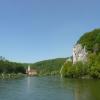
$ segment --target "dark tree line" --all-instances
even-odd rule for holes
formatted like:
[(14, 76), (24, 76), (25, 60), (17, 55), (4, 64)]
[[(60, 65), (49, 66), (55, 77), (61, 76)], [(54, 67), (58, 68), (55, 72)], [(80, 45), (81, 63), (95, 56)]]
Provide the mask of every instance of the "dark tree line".
[(10, 62), (6, 60), (0, 59), (0, 73), (17, 73), (15, 74), (20, 73), (25, 73), (25, 68), (23, 64), (12, 62)]

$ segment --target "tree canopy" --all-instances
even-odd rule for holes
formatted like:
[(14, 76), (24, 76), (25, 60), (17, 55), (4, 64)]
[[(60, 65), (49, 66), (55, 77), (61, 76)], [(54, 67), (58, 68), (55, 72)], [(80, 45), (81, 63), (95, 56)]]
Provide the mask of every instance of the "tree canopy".
[(56, 59), (52, 59), (38, 62), (31, 65), (32, 68), (36, 69), (39, 73), (39, 74), (44, 75), (58, 74), (59, 74), (60, 70), (61, 67), (66, 60), (66, 58), (58, 58)]
[(86, 46), (87, 50), (91, 52), (95, 52), (93, 51), (98, 52), (100, 52), (100, 29), (96, 29), (90, 32), (85, 33), (84, 35), (80, 37), (80, 39), (76, 42), (82, 44), (84, 46)]

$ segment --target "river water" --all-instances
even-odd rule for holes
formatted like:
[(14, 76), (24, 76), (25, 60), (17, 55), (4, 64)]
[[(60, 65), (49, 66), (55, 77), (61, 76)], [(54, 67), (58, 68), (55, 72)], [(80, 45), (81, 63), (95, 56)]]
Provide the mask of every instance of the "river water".
[(0, 80), (0, 100), (100, 100), (100, 80), (87, 80), (67, 79), (63, 79), (59, 77), (55, 77), (55, 76), (53, 77), (29, 77), (20, 79), (12, 80)]

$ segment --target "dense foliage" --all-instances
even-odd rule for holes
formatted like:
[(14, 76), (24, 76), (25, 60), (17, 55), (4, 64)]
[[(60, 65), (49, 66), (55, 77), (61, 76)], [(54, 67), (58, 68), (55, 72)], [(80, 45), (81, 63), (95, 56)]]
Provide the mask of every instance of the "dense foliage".
[(64, 64), (61, 74), (65, 77), (80, 78), (100, 78), (100, 29), (95, 29), (97, 30), (94, 30), (90, 32), (86, 33), (81, 37), (77, 43), (79, 43), (86, 47), (88, 54), (87, 58), (87, 62), (86, 63), (78, 62), (76, 64), (72, 64), (72, 62), (69, 62), (69, 61)]
[(77, 43), (79, 43), (83, 45), (84, 46), (86, 46), (87, 50), (91, 52), (100, 52), (100, 29), (96, 29), (92, 31), (84, 34), (78, 41)]
[(88, 75), (89, 67), (87, 64), (83, 64), (82, 62), (78, 62), (75, 64), (71, 64), (73, 63), (69, 61), (65, 63), (63, 67), (62, 72), (61, 72), (64, 77), (78, 78), (80, 78)]
[(52, 75), (59, 74), (61, 66), (62, 66), (66, 59), (67, 58), (56, 58), (58, 59), (54, 59), (42, 61), (32, 64), (31, 67), (35, 69), (39, 72), (39, 75)]
[(7, 61), (9, 60), (0, 59), (0, 73), (25, 73), (25, 66), (24, 68), (23, 64), (11, 62)]

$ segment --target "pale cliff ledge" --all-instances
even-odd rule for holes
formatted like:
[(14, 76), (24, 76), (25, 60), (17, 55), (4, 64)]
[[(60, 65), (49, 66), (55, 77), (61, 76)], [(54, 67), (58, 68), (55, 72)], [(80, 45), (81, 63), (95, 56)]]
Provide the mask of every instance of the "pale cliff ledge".
[(88, 54), (86, 50), (85, 45), (83, 48), (81, 44), (76, 44), (73, 49), (73, 64), (74, 64), (79, 61), (80, 61), (84, 62), (82, 63), (87, 62), (87, 54)]
[(78, 63), (76, 62), (80, 61), (84, 63), (87, 62), (87, 57), (88, 53), (85, 47), (85, 45), (83, 48), (81, 44), (77, 44), (73, 47), (72, 56), (73, 57), (68, 57), (65, 63), (67, 63), (69, 61), (73, 62), (73, 64)]

